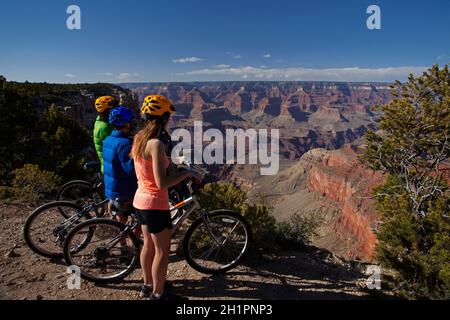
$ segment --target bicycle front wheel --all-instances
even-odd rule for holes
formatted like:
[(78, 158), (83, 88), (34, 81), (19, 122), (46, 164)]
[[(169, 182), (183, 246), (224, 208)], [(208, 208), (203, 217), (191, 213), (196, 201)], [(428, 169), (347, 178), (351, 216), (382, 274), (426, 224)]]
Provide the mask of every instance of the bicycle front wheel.
[(79, 214), (83, 209), (80, 205), (70, 202), (59, 201), (46, 204), (38, 208), (31, 213), (25, 222), (23, 230), (24, 240), (31, 250), (40, 255), (50, 258), (62, 258), (62, 246), (66, 236), (72, 228), (82, 220), (90, 219), (89, 213)]
[(183, 248), (186, 260), (192, 268), (202, 273), (209, 274), (214, 274), (223, 273), (232, 269), (238, 265), (248, 251), (251, 241), (252, 234), (250, 226), (246, 219), (236, 212), (225, 210), (219, 210), (207, 213), (206, 219), (199, 218), (190, 226), (183, 240)]
[[(126, 226), (116, 221), (105, 218), (97, 218), (81, 223), (68, 234), (63, 246), (64, 258), (68, 266), (77, 266), (80, 270), (81, 277), (86, 280), (97, 283), (108, 283), (120, 281), (131, 273), (139, 260), (140, 248), (140, 243), (137, 237), (129, 230), (125, 231)], [(85, 239), (89, 239), (88, 243)]]

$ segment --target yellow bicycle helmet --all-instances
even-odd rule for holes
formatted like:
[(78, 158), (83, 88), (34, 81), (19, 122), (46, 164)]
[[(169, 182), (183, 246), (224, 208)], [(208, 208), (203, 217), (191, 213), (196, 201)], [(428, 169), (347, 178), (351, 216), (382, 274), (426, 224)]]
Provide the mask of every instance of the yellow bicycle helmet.
[(117, 99), (111, 96), (103, 96), (96, 99), (95, 106), (97, 112), (102, 113), (107, 110), (116, 107), (118, 102)]
[(144, 116), (148, 115), (154, 117), (159, 117), (164, 115), (167, 113), (169, 115), (176, 111), (171, 101), (163, 96), (159, 95), (150, 95), (145, 97), (141, 110), (141, 115)]

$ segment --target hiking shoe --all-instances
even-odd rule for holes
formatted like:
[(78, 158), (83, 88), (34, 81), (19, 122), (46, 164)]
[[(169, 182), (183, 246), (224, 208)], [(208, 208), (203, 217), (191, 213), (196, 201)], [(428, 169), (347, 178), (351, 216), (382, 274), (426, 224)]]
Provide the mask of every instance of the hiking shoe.
[[(141, 298), (149, 298), (153, 291), (153, 286), (149, 286), (143, 285), (139, 294)], [(173, 287), (173, 286), (172, 282), (166, 281), (164, 286), (164, 290), (167, 291), (171, 290)]]
[(143, 285), (139, 294), (140, 298), (148, 298), (152, 295), (153, 287), (151, 286), (147, 286)]
[(154, 301), (177, 301), (188, 300), (187, 298), (177, 295), (165, 292), (160, 296), (156, 296), (153, 292), (148, 299)]

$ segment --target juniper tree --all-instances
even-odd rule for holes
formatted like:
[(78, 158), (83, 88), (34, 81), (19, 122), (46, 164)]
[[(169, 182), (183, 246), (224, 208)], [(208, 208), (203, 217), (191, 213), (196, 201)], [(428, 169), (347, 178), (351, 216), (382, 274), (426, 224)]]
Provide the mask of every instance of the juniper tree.
[(387, 175), (386, 183), (374, 189), (374, 196), (381, 223), (377, 231), (378, 241), (376, 251), (377, 260), (383, 266), (398, 271), (401, 287), (408, 296), (444, 299), (450, 298), (450, 224), (449, 215), (450, 207), (448, 183), (448, 161), (450, 154), (449, 140), (450, 110), (450, 92), (448, 66), (441, 68), (435, 65), (421, 76), (416, 78), (411, 75), (406, 83), (396, 82), (392, 87), (393, 101), (378, 108), (382, 113), (378, 132), (368, 131), (366, 135), (367, 148), (361, 159), (373, 169), (386, 171)]
[(443, 177), (448, 170), (446, 166), (450, 153), (450, 83), (448, 65), (441, 69), (436, 65), (421, 76), (416, 78), (410, 74), (407, 82), (403, 84), (398, 81), (392, 86), (393, 101), (378, 108), (383, 114), (380, 120), (378, 132), (368, 131), (366, 135), (367, 150), (362, 159), (373, 169), (380, 169), (401, 179), (401, 183), (412, 203), (414, 212), (418, 215), (425, 215), (424, 205), (427, 201), (443, 195), (448, 191)]

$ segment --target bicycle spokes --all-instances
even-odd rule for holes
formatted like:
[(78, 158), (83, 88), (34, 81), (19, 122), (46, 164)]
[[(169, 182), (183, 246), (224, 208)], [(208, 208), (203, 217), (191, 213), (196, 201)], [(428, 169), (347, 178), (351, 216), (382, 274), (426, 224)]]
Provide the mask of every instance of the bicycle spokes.
[(117, 226), (99, 223), (94, 225), (82, 228), (70, 239), (71, 257), (72, 263), (80, 267), (83, 273), (89, 276), (97, 278), (108, 278), (116, 277), (129, 268), (135, 263), (136, 250), (139, 250), (123, 231)]
[(239, 259), (245, 250), (247, 242), (247, 233), (244, 225), (236, 218), (224, 216), (214, 216), (204, 221), (193, 233), (190, 239), (188, 248), (190, 257), (194, 260), (194, 262), (204, 268), (215, 270), (225, 268)]

